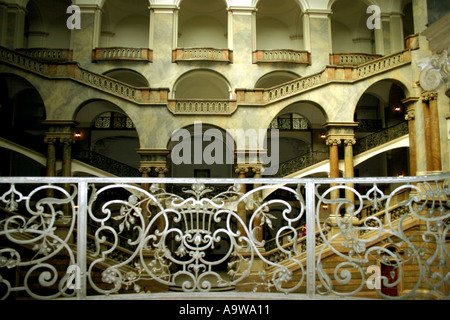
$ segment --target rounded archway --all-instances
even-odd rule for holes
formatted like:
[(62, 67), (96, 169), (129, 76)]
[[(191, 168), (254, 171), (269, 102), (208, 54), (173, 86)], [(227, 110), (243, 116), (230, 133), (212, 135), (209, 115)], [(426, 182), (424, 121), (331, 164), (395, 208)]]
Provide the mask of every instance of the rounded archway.
[(302, 12), (298, 1), (292, 0), (285, 1), (271, 0), (260, 0), (257, 5), (256, 22), (256, 50), (263, 50), (284, 49), (297, 50), (303, 50), (305, 46), (303, 42), (303, 33)]
[(104, 74), (104, 75), (117, 80), (125, 83), (135, 87), (148, 87), (150, 86), (148, 81), (143, 75), (138, 72), (134, 70), (128, 69), (113, 69), (115, 70), (110, 70), (102, 74)]
[(149, 48), (149, 25), (150, 25), (148, 9), (149, 4), (148, 0), (120, 1), (122, 0), (107, 0), (104, 4), (102, 10), (102, 21), (101, 30), (99, 38), (99, 47), (124, 47), (145, 48)]
[(178, 79), (174, 85), (172, 94), (174, 99), (229, 99), (231, 95), (231, 87), (228, 81), (220, 74), (214, 71), (205, 69), (196, 70), (190, 71), (184, 74)]
[(405, 98), (407, 94), (402, 84), (394, 80), (386, 79), (376, 83), (367, 88), (361, 96), (356, 106), (354, 114), (354, 121), (358, 122), (358, 126), (355, 130), (355, 138), (358, 139), (368, 135), (399, 124), (405, 121), (404, 117), (405, 111), (401, 101)]
[(373, 29), (368, 28), (366, 24), (368, 16), (366, 11), (369, 4), (359, 0), (338, 0), (333, 2), (331, 9), (333, 13), (330, 17), (332, 34), (332, 53), (352, 53), (375, 54), (375, 38)]
[(254, 87), (257, 88), (261, 88), (265, 89), (273, 87), (293, 80), (300, 78), (300, 75), (290, 71), (274, 71), (266, 74), (261, 77), (256, 83)]
[(196, 123), (175, 131), (172, 135), (167, 147), (170, 152), (170, 157), (172, 177), (220, 178), (229, 178), (233, 176), (233, 170), (235, 143), (233, 137), (226, 131), (216, 126), (202, 123)]
[(228, 38), (226, 1), (184, 0), (180, 4), (180, 10), (178, 16), (178, 31), (177, 48), (208, 47), (223, 49), (228, 48)]
[(76, 141), (74, 148), (73, 157), (86, 162), (118, 176), (128, 175), (137, 176), (137, 170), (139, 166), (140, 158), (136, 151), (140, 145), (138, 134), (132, 121), (121, 108), (110, 102), (102, 100), (92, 100), (80, 106), (75, 116), (75, 120), (78, 124), (75, 129)]
[(44, 48), (67, 49), (70, 47), (70, 30), (64, 26), (66, 26), (67, 15), (66, 13), (67, 9), (73, 2), (69, 0), (43, 0), (39, 1), (35, 0), (30, 0), (27, 5), (26, 9), (24, 43), (26, 48)]
[[(283, 176), (305, 168), (295, 168), (296, 160), (302, 157), (319, 161), (327, 157), (328, 150), (323, 138), (323, 125), (327, 120), (326, 116), (322, 108), (316, 104), (310, 101), (300, 101), (289, 106), (280, 111), (272, 121), (269, 127), (268, 134), (267, 151), (271, 154), (275, 142), (278, 145), (280, 170), (277, 174)], [(273, 135), (271, 129), (277, 129), (277, 135), (275, 136), (278, 141), (272, 141)], [(290, 163), (294, 166), (292, 169)]]

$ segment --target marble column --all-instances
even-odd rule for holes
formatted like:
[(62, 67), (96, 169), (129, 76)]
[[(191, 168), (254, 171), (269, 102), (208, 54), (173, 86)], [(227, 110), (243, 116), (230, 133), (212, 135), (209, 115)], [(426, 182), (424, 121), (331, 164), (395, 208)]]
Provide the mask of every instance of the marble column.
[(15, 49), (20, 48), (24, 48), (24, 41), (25, 23), (26, 9), (20, 5), (16, 4), (9, 4), (7, 8), (7, 18), (8, 16), (7, 22), (6, 41), (5, 43), (8, 48)]
[(314, 62), (312, 68), (311, 73), (320, 71), (323, 66), (329, 64), (330, 54), (332, 53), (331, 28), (331, 23), (330, 18), (331, 10), (307, 9), (304, 13), (304, 23), (306, 27), (304, 33), (305, 50), (310, 51), (312, 58), (313, 56)]
[[(238, 223), (238, 230), (240, 234), (240, 236), (247, 236), (247, 235), (244, 228), (247, 224), (247, 216), (246, 207), (244, 201), (240, 201), (238, 204), (237, 209), (237, 213), (241, 220), (242, 220), (242, 224)], [(240, 165), (236, 166), (235, 171), (238, 175), (238, 179), (245, 179), (246, 175), (249, 170), (248, 166), (243, 166)], [(246, 185), (243, 183), (241, 183), (239, 192), (242, 194), (246, 194)]]
[[(165, 149), (140, 149), (136, 151), (141, 156), (140, 167), (140, 172), (142, 173), (142, 177), (150, 177), (152, 169), (157, 174), (159, 178), (163, 178), (168, 171), (167, 164), (167, 159), (170, 151)], [(164, 219), (161, 217), (159, 217), (156, 222), (156, 226), (158, 230), (163, 230), (165, 227)], [(149, 192), (150, 187), (148, 183), (143, 183), (142, 188)], [(166, 187), (165, 184), (160, 184), (158, 187), (165, 190)]]
[[(262, 219), (262, 214), (259, 214), (255, 216), (255, 217), (253, 225), (253, 228), (256, 228), (254, 233), (255, 239), (257, 242), (261, 242), (263, 239), (263, 226), (260, 226)], [(262, 177), (263, 168), (262, 166), (252, 167), (252, 171), (254, 174), (253, 178), (258, 179)], [(262, 193), (263, 192), (259, 191), (254, 194), (254, 199), (258, 204), (262, 199)], [(257, 188), (261, 186), (260, 184), (255, 184), (253, 188)]]
[(410, 97), (405, 99), (400, 102), (405, 106), (406, 111), (405, 120), (408, 121), (409, 137), (409, 172), (409, 176), (415, 176), (417, 172), (417, 151), (416, 138), (415, 107), (415, 103), (420, 99), (416, 97)]
[[(338, 178), (339, 176), (339, 160), (338, 147), (341, 143), (341, 140), (329, 136), (325, 143), (329, 146), (329, 154), (330, 160), (329, 158), (330, 172), (329, 177), (332, 178)], [(330, 194), (330, 199), (335, 199), (339, 198), (339, 190), (333, 190)], [(335, 214), (336, 206), (337, 208), (336, 204), (332, 204), (330, 205), (331, 211), (329, 211), (333, 214)], [(331, 188), (337, 184), (330, 184)]]
[(0, 46), (2, 46), (6, 47), (7, 45), (7, 35), (8, 17), (8, 9), (5, 3), (0, 3)]
[(424, 140), (425, 144), (424, 147), (425, 151), (426, 169), (427, 173), (431, 173), (432, 169), (432, 161), (431, 138), (431, 130), (430, 111), (428, 106), (428, 102), (426, 94), (422, 94), (422, 106), (423, 120)]
[(63, 146), (62, 165), (62, 176), (65, 177), (71, 177), (72, 175), (72, 168), (71, 164), (72, 160), (71, 154), (72, 144), (74, 143), (74, 139), (72, 138), (61, 138), (61, 142)]
[(56, 144), (56, 139), (52, 137), (46, 137), (44, 140), (47, 145), (46, 174), (48, 177), (52, 177), (56, 176), (56, 147), (55, 142)]
[[(353, 146), (356, 142), (355, 138), (344, 139), (344, 176), (347, 178), (353, 178), (354, 176), (353, 152)], [(350, 201), (352, 203), (354, 203), (355, 195), (351, 190), (345, 190), (346, 199)], [(354, 188), (354, 184), (353, 183), (350, 183), (346, 184), (347, 187)]]
[(97, 5), (91, 4), (79, 4), (80, 10), (80, 16), (81, 28), (77, 29), (75, 28), (71, 30), (71, 49), (73, 52), (73, 60), (76, 61), (82, 65), (90, 64), (92, 61), (92, 55), (93, 49), (97, 47), (98, 45), (100, 30), (101, 14), (101, 10)]
[(437, 102), (437, 92), (424, 92), (422, 95), (423, 115), (424, 121), (425, 141), (426, 143), (425, 147), (426, 153), (426, 162), (427, 160), (426, 168), (429, 173), (438, 173), (442, 171), (441, 156), (440, 141), (439, 118)]
[(429, 113), (430, 121), (430, 132), (431, 154), (431, 169), (432, 173), (438, 173), (442, 172), (441, 156), (440, 139), (439, 117), (437, 101), (439, 95), (435, 92), (430, 92), (432, 93), (427, 94)]

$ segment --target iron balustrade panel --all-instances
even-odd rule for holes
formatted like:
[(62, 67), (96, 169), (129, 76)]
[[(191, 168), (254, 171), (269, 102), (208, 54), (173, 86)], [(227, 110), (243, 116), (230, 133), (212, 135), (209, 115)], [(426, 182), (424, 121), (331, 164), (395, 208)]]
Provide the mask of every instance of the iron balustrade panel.
[(450, 177), (449, 173), (431, 176), (391, 178), (285, 179), (90, 178), (0, 177), (0, 296), (4, 299), (19, 299), (29, 297), (36, 299), (74, 298), (83, 299), (106, 297), (116, 294), (146, 299), (158, 292), (182, 291), (189, 298), (189, 293), (204, 293), (210, 295), (222, 290), (246, 291), (267, 296), (281, 292), (300, 298), (341, 297), (361, 297), (395, 299), (420, 299), (449, 298), (449, 274), (447, 240), (449, 235)]

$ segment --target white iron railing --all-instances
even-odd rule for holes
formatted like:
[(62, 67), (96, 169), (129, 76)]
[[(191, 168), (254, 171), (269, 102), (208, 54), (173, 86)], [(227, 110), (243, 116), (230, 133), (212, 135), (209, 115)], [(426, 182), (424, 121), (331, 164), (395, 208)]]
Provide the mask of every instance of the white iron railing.
[[(40, 299), (73, 298), (84, 299), (133, 295), (134, 299), (151, 299), (156, 288), (181, 291), (187, 295), (205, 293), (210, 297), (220, 290), (235, 290), (237, 296), (245, 290), (255, 297), (268, 297), (281, 293), (297, 298), (338, 297), (363, 297), (403, 299), (449, 298), (450, 275), (448, 246), (450, 207), (450, 173), (438, 175), (394, 178), (312, 179), (227, 179), (0, 177), (0, 297), (7, 299), (29, 297)], [(267, 200), (261, 197), (264, 189), (275, 189)], [(378, 269), (389, 269), (388, 273), (371, 273)], [(300, 233), (304, 223), (307, 227), (306, 235)]]

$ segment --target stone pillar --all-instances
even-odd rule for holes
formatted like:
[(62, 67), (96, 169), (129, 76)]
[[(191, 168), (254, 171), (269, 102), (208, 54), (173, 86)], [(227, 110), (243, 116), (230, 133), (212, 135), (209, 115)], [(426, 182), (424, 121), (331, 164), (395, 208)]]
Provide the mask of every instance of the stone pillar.
[[(159, 63), (166, 66), (168, 57), (172, 57), (172, 51), (177, 47), (178, 30), (177, 23), (178, 7), (173, 5), (162, 5), (152, 4), (150, 7), (150, 22), (149, 43), (150, 49), (154, 50), (153, 59), (154, 64)], [(157, 44), (157, 48), (153, 46)]]
[(437, 92), (425, 92), (422, 94), (422, 98), (424, 125), (425, 138), (426, 146), (425, 144), (426, 158), (426, 168), (428, 173), (438, 173), (442, 171), (441, 158), (440, 144), (439, 117), (438, 113), (437, 104)]
[(23, 6), (16, 4), (8, 4), (7, 7), (6, 38), (3, 42), (5, 46), (11, 49), (24, 48), (24, 42), (25, 20), (26, 10)]
[[(244, 226), (247, 226), (247, 214), (246, 207), (244, 201), (240, 201), (238, 204), (237, 209), (237, 213), (241, 220), (242, 220), (242, 224), (238, 223), (238, 230), (240, 234), (240, 236), (247, 236), (246, 232), (245, 231)], [(245, 179), (246, 175), (249, 170), (248, 166), (242, 165), (237, 165), (235, 169), (235, 171), (238, 175), (238, 179)], [(242, 195), (246, 193), (246, 184), (242, 183), (241, 182), (239, 191)]]
[(46, 174), (48, 177), (52, 177), (56, 176), (56, 146), (55, 144), (57, 139), (56, 139), (52, 137), (46, 137), (44, 140), (47, 145), (47, 165)]
[[(353, 146), (356, 142), (357, 141), (353, 138), (349, 138), (344, 140), (344, 176), (347, 178), (353, 178), (354, 176), (353, 153)], [(350, 191), (351, 190), (345, 190), (346, 198), (349, 202), (354, 203), (355, 196), (354, 192)], [(349, 183), (345, 185), (349, 187), (354, 189), (354, 185), (353, 183)]]
[(391, 53), (395, 53), (404, 50), (405, 47), (404, 40), (402, 13), (398, 12), (391, 12), (390, 15), (390, 21), (389, 19), (390, 27), (390, 34), (389, 32), (390, 45)]
[[(326, 143), (329, 147), (329, 158), (330, 156), (329, 163), (330, 169), (329, 178), (339, 178), (339, 160), (338, 147), (341, 143), (341, 140), (333, 137), (327, 137)], [(339, 190), (335, 190), (330, 193), (330, 199), (335, 199), (339, 198)], [(336, 204), (330, 204), (330, 212), (335, 213), (336, 208)], [(330, 184), (330, 188), (336, 185), (337, 184)]]
[[(244, 74), (252, 64), (252, 51), (255, 45), (256, 38), (254, 36), (256, 31), (254, 30), (255, 8), (243, 6), (236, 7), (231, 5), (228, 9), (228, 48), (231, 52), (233, 61), (233, 64), (237, 70), (242, 70), (236, 74), (235, 78), (229, 80), (235, 82), (237, 87), (242, 88), (250, 87), (252, 86), (250, 77), (246, 77)], [(230, 98), (232, 98), (230, 91)]]
[(63, 146), (62, 165), (62, 176), (65, 177), (71, 177), (72, 175), (72, 168), (71, 164), (72, 160), (71, 154), (72, 144), (74, 143), (74, 139), (73, 136), (69, 138), (63, 137), (65, 138), (61, 138), (61, 142)]
[(409, 135), (409, 170), (411, 176), (415, 176), (417, 172), (417, 153), (416, 138), (415, 107), (415, 103), (420, 99), (415, 97), (411, 97), (404, 99), (400, 102), (405, 106), (406, 111), (405, 120), (408, 121)]
[[(263, 239), (263, 228), (264, 227), (260, 226), (262, 219), (262, 215), (256, 215), (254, 221), (253, 227), (255, 228), (256, 227), (255, 237), (256, 241), (261, 242)], [(263, 168), (261, 164), (261, 166), (256, 166), (252, 168), (252, 172), (254, 173), (254, 178), (257, 179), (263, 178), (262, 177)], [(262, 199), (262, 193), (263, 192), (259, 191), (254, 194), (254, 200), (258, 203), (263, 200)], [(257, 188), (261, 186), (261, 184), (255, 184), (253, 188)]]
[(81, 29), (71, 29), (71, 49), (73, 52), (73, 60), (76, 61), (82, 65), (90, 64), (92, 61), (92, 50), (98, 46), (100, 25), (101, 10), (96, 4), (77, 4), (80, 8), (80, 15)]
[(438, 95), (436, 92), (430, 92), (425, 95), (425, 100), (428, 101), (429, 117), (430, 130), (431, 158), (431, 169), (432, 173), (438, 173), (442, 172), (440, 140), (439, 117), (437, 101)]
[(330, 18), (331, 10), (311, 9), (307, 9), (304, 13), (304, 24), (307, 24), (304, 33), (305, 50), (310, 51), (313, 61), (311, 73), (320, 71), (324, 65), (329, 65), (330, 54), (332, 53), (331, 28), (331, 23)]
[(7, 46), (7, 35), (8, 17), (8, 10), (6, 4), (2, 3), (0, 3), (0, 46)]
[[(140, 172), (142, 173), (142, 177), (149, 177), (152, 170), (153, 169), (157, 174), (159, 178), (165, 177), (165, 173), (168, 172), (167, 163), (167, 158), (170, 152), (169, 150), (163, 149), (140, 149), (136, 152), (141, 156), (140, 167)], [(156, 226), (158, 230), (163, 230), (165, 227), (164, 219), (161, 217), (156, 220)], [(150, 187), (148, 183), (143, 183), (142, 188), (148, 191)], [(166, 186), (164, 184), (160, 184), (159, 187), (165, 190)]]

